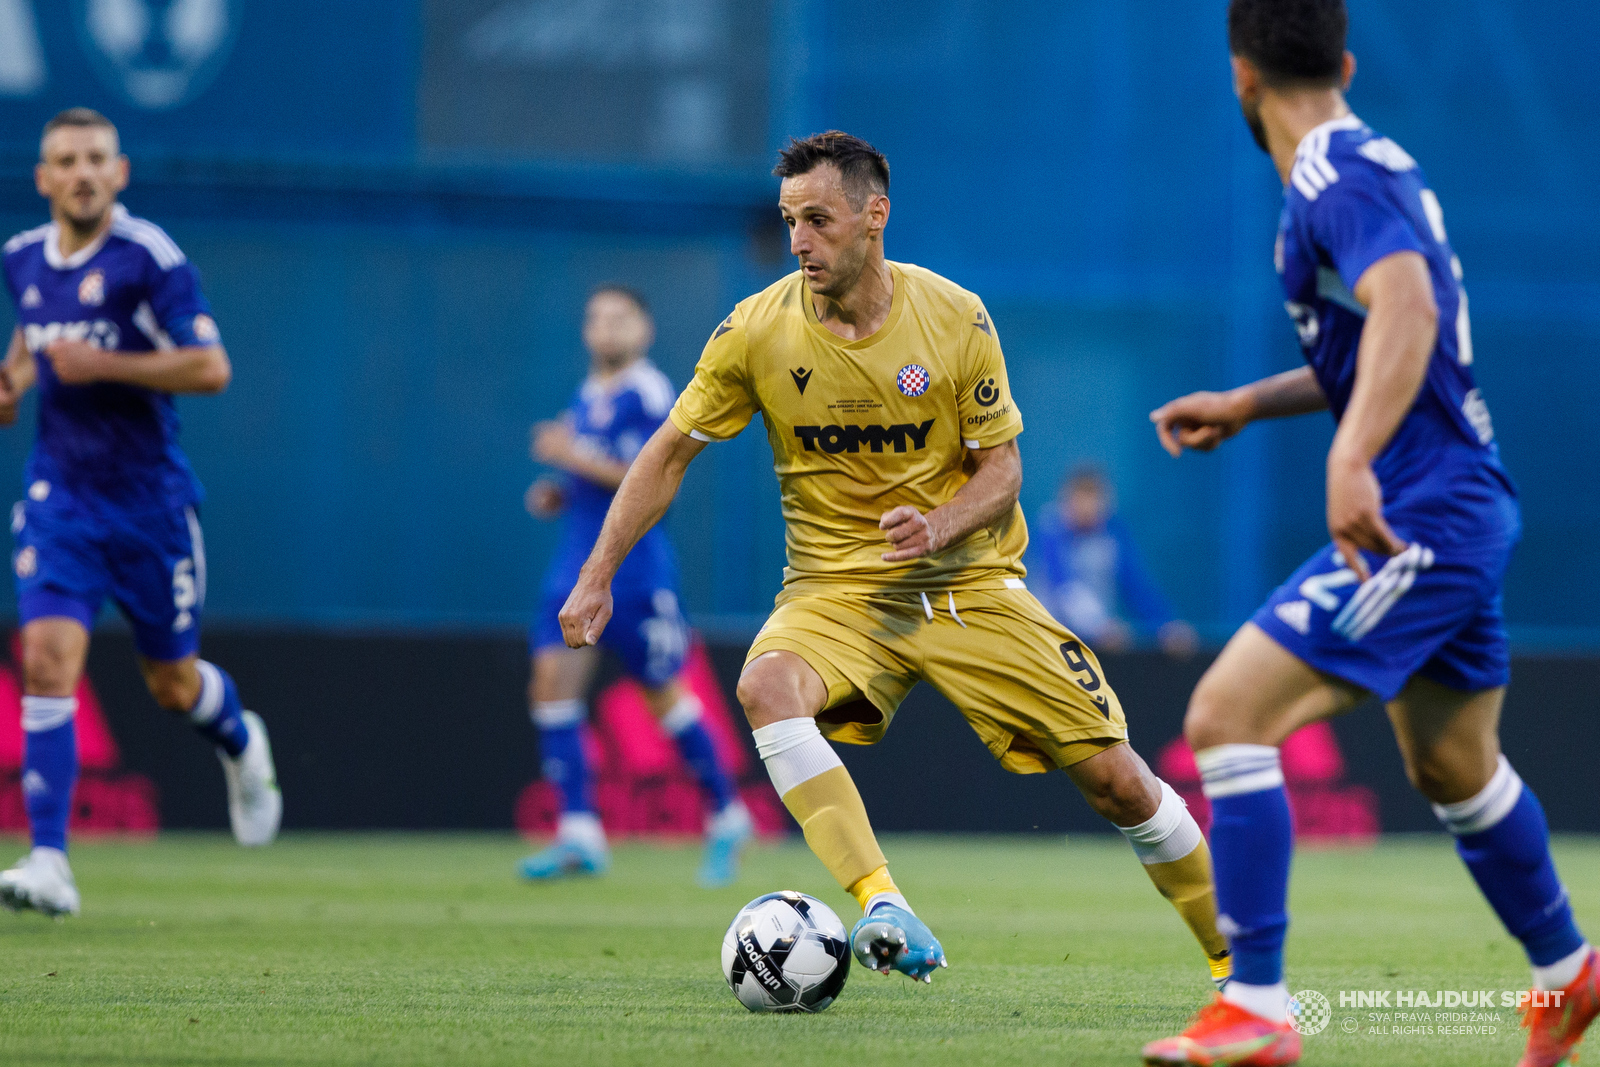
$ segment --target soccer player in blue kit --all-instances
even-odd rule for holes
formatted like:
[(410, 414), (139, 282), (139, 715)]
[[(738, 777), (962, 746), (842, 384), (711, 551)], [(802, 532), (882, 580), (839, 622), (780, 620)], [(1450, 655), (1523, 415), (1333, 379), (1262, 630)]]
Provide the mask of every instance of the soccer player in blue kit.
[(1499, 749), (1498, 722), (1510, 671), (1500, 587), (1521, 527), (1516, 491), (1501, 464), (1487, 405), (1475, 384), (1467, 301), (1438, 200), (1412, 156), (1352, 115), (1342, 96), (1354, 73), (1343, 0), (1232, 0), (1228, 21), (1235, 89), (1254, 139), (1271, 157), (1286, 188), (1275, 258), (1307, 365), (1224, 393), (1191, 393), (1151, 413), (1163, 445), (1176, 457), (1185, 447), (1209, 451), (1252, 421), (1330, 409), (1338, 425), (1326, 462), (1327, 519), (1332, 540), (1293, 575), (1233, 638), (1193, 692), (1185, 725), (1213, 811), (1212, 841), (1219, 919), (1233, 950), (1234, 980), (1181, 1034), (1144, 1047), (1146, 1063), (1279, 1065), (1297, 1062), (1301, 1051), (1282, 970), (1292, 836), (1277, 746), (1299, 726), (1344, 712), (1371, 694), (1384, 700), (1410, 779), (1429, 801), (1485, 898), (1532, 962), (1533, 985), (1524, 1019), (1530, 1035), (1519, 1067), (1550, 1067), (1565, 1062), (1600, 1008), (1600, 960), (1578, 929), (1551, 856), (1542, 807)]
[[(643, 295), (619, 285), (596, 288), (587, 302), (582, 336), (590, 355), (590, 371), (562, 419), (534, 427), (534, 458), (564, 472), (562, 479), (537, 481), (527, 493), (528, 509), (538, 518), (567, 513), (561, 544), (547, 573), (532, 637), (531, 715), (539, 733), (545, 776), (563, 793), (556, 842), (520, 865), (525, 878), (543, 880), (577, 873), (600, 874), (609, 866), (609, 850), (595, 807), (581, 735), (586, 693), (596, 668), (596, 648), (570, 649), (564, 644), (558, 616), (598, 536), (614, 494), (634, 457), (665, 419), (676, 395), (666, 377), (646, 358), (654, 337), (653, 321)], [(677, 563), (664, 530), (657, 526), (631, 550), (616, 578), (616, 615), (602, 643), (619, 656), (627, 673), (644, 687), (647, 703), (712, 802), (699, 881), (708, 887), (729, 884), (736, 878), (740, 851), (752, 832), (751, 818), (701, 721), (702, 703), (679, 679), (688, 649), (688, 630), (679, 608)]]
[(77, 773), (74, 694), (84, 667), (92, 624), (106, 597), (113, 599), (131, 625), (145, 680), (157, 703), (188, 718), (218, 752), (225, 773), (232, 830), (241, 845), (266, 845), (277, 835), (282, 803), (261, 718), (243, 709), (232, 678), (197, 655), (207, 575), (197, 508), (202, 490), (177, 442), (179, 427), (173, 393), (217, 394), (227, 386), (232, 370), (194, 268), (162, 229), (128, 214), (117, 202), (130, 171), (113, 124), (94, 111), (78, 108), (58, 114), (44, 129), (35, 184), (50, 203), (52, 222), (15, 236), (3, 246), (5, 280), (19, 317), (0, 375), (0, 422), (12, 424), (24, 393), (39, 388), (38, 434), (25, 473), (26, 496), (11, 512), (23, 663), (24, 793), (33, 846), (28, 856), (0, 875), (0, 903), (57, 915), (78, 913), (79, 896), (66, 855), (66, 830)]

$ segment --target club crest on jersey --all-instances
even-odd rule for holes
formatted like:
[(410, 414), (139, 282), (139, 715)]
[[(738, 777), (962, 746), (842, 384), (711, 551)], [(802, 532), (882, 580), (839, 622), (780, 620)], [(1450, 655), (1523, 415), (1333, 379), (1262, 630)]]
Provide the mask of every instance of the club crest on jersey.
[(97, 269), (89, 272), (82, 277), (78, 289), (78, 296), (80, 303), (85, 306), (99, 306), (103, 304), (105, 299), (105, 281), (103, 273)]
[(906, 396), (912, 398), (920, 397), (926, 393), (930, 384), (930, 375), (927, 369), (917, 364), (908, 364), (900, 369), (897, 376), (897, 384), (900, 391)]

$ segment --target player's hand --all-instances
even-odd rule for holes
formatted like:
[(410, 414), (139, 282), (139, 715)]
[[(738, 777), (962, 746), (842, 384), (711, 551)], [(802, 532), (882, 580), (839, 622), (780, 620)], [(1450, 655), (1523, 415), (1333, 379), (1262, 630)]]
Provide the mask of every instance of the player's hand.
[(561, 419), (536, 423), (532, 428), (531, 450), (534, 460), (563, 469), (570, 464), (575, 448), (575, 439), (569, 424)]
[(1408, 547), (1389, 526), (1383, 516), (1381, 487), (1369, 463), (1345, 458), (1334, 450), (1329, 456), (1327, 478), (1327, 517), (1331, 538), (1345, 562), (1364, 583), (1371, 577), (1370, 570), (1360, 550), (1387, 557), (1397, 555)]
[(1238, 433), (1250, 420), (1239, 393), (1202, 391), (1180, 397), (1151, 412), (1149, 418), (1154, 424), (1163, 448), (1176, 458), (1186, 448), (1207, 453)]
[(565, 503), (563, 490), (558, 482), (548, 478), (541, 478), (533, 483), (525, 493), (524, 501), (527, 511), (534, 517), (540, 519), (551, 519), (558, 515)]
[(44, 350), (58, 379), (65, 385), (86, 385), (103, 379), (105, 375), (106, 361), (117, 357), (85, 341), (58, 339), (47, 346)]
[(613, 613), (613, 602), (609, 583), (594, 583), (581, 577), (559, 613), (559, 619), (565, 644), (572, 649), (596, 645)]
[(886, 562), (898, 562), (918, 558), (940, 550), (945, 547), (944, 540), (930, 519), (931, 513), (925, 515), (913, 506), (903, 505), (886, 512), (881, 518), (879, 525), (893, 549), (880, 557)]
[(9, 426), (14, 424), (18, 417), (20, 403), (23, 394), (18, 389), (8, 367), (0, 364), (0, 426)]

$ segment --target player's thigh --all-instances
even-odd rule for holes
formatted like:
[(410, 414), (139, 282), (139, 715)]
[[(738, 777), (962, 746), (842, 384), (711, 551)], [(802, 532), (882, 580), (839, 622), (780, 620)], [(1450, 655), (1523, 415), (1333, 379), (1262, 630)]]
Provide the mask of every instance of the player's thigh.
[(107, 553), (112, 596), (133, 630), (135, 645), (141, 657), (160, 663), (184, 660), (197, 652), (206, 585), (206, 565), (203, 540), (196, 511), (188, 507), (125, 519), (111, 528)]
[(922, 616), (921, 599), (913, 595), (786, 593), (780, 599), (750, 648), (738, 691), (749, 721), (755, 726), (803, 714), (815, 716), (825, 737), (842, 743), (871, 744), (883, 737), (897, 708), (916, 681), (913, 664)]
[(1466, 800), (1482, 791), (1496, 771), (1500, 754), (1498, 730), (1505, 691), (1504, 686), (1468, 692), (1450, 688), (1417, 676), (1386, 707), (1412, 785), (1434, 803), (1445, 804)]
[(1230, 743), (1278, 745), (1299, 727), (1345, 712), (1367, 696), (1365, 689), (1316, 670), (1252, 623), (1246, 623), (1229, 642), (1202, 677), (1191, 696), (1185, 720), (1185, 737), (1194, 750)]
[(12, 510), (12, 526), (15, 548), (12, 560), (20, 622), (25, 626), (37, 620), (56, 619), (74, 620), (85, 631), (91, 630), (110, 585), (104, 538), (98, 522), (74, 508), (50, 507), (31, 501), (17, 503)]
[(1071, 766), (1128, 739), (1123, 708), (1092, 649), (1054, 619), (1025, 588), (957, 592), (953, 595), (957, 613), (948, 612), (949, 596), (935, 603), (945, 606), (926, 627), (922, 676), (956, 705), (983, 743), (1008, 771), (1030, 773)]
[(598, 664), (599, 652), (594, 648), (572, 649), (561, 644), (537, 649), (532, 655), (529, 696), (532, 703), (542, 703), (579, 699), (586, 695)]

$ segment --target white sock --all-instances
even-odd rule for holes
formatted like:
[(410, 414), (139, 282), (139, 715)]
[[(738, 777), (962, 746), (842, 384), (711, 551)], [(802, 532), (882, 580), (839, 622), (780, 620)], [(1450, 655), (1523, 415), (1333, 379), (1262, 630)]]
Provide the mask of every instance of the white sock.
[(1591, 951), (1591, 947), (1586, 941), (1582, 946), (1567, 956), (1549, 965), (1533, 967), (1533, 982), (1536, 989), (1549, 991), (1563, 989), (1575, 980), (1585, 964)]
[(580, 699), (568, 699), (564, 700), (535, 702), (530, 710), (530, 715), (535, 725), (540, 728), (555, 729), (567, 728), (582, 722), (585, 716), (585, 702)]
[(703, 710), (702, 702), (693, 694), (685, 691), (680, 698), (659, 721), (660, 726), (669, 737), (676, 737), (699, 721)]
[(1222, 993), (1224, 999), (1276, 1024), (1284, 1023), (1287, 1019), (1287, 1012), (1290, 999), (1286, 983), (1282, 981), (1270, 986), (1248, 985), (1233, 979)]
[(863, 911), (863, 915), (868, 915), (881, 904), (890, 904), (898, 907), (914, 915), (914, 912), (903, 895), (897, 892), (881, 892), (870, 896)]
[(753, 738), (776, 791), (780, 798), (795, 787), (842, 764), (837, 754), (822, 736), (814, 720), (809, 717), (784, 720), (753, 730)]
[(1165, 781), (1160, 781), (1162, 797), (1157, 811), (1151, 818), (1136, 826), (1117, 828), (1126, 836), (1141, 862), (1146, 865), (1165, 863), (1181, 859), (1192, 853), (1202, 840), (1201, 831), (1182, 799)]
[(745, 803), (740, 799), (736, 798), (708, 820), (706, 826), (706, 836), (711, 837), (721, 837), (740, 832), (751, 823), (751, 817)]
[(557, 831), (557, 839), (561, 841), (582, 844), (595, 849), (603, 850), (607, 848), (606, 836), (602, 825), (597, 815), (591, 812), (563, 812), (559, 817)]

